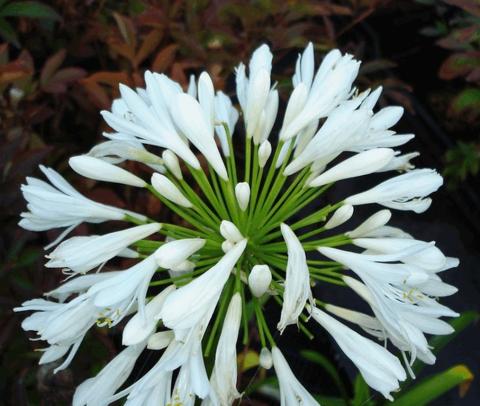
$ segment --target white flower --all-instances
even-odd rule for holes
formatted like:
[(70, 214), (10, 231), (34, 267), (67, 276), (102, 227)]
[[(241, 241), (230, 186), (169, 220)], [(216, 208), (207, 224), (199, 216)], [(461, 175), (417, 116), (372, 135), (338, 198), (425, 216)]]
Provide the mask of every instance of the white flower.
[(164, 75), (155, 74), (148, 71), (145, 73), (146, 91), (151, 107), (134, 91), (125, 86), (120, 86), (122, 98), (116, 100), (112, 106), (112, 112), (102, 111), (101, 113), (107, 123), (118, 132), (139, 140), (143, 143), (159, 146), (171, 150), (193, 167), (198, 169), (200, 166), (198, 160), (181, 137), (177, 134), (170, 115), (168, 107), (174, 95), (182, 91), (179, 86)]
[(161, 313), (161, 317), (165, 326), (176, 331), (193, 327), (210, 311), (215, 307), (224, 286), (233, 268), (245, 249), (247, 242), (246, 240), (242, 240), (235, 245), (232, 249), (221, 258), (217, 264), (188, 284), (171, 293), (167, 298)]
[(247, 78), (245, 72), (245, 67), (242, 63), (237, 67), (236, 74), (236, 80), (237, 96), (244, 114), (247, 136), (251, 138), (260, 124), (270, 93), (270, 78), (272, 55), (268, 46), (264, 44), (255, 50), (249, 64), (249, 77)]
[[(140, 162), (155, 168), (160, 168), (164, 169), (163, 165), (164, 163), (162, 159), (156, 155), (147, 151), (140, 141), (133, 139), (120, 139), (116, 138), (99, 144), (93, 147), (88, 153), (88, 155), (102, 160), (112, 164), (117, 164), (129, 160)], [(110, 135), (106, 134), (107, 138)]]
[(126, 380), (132, 371), (138, 357), (144, 348), (145, 344), (140, 344), (128, 347), (121, 352), (114, 358), (93, 378), (89, 378), (77, 387), (72, 402), (73, 406), (94, 406), (103, 404)]
[(99, 223), (108, 220), (122, 220), (128, 214), (140, 220), (144, 220), (145, 216), (92, 201), (81, 194), (75, 189), (59, 174), (51, 168), (39, 166), (52, 185), (35, 178), (27, 178), (27, 184), (21, 186), (23, 195), (27, 202), (28, 212), (21, 213), (22, 219), (18, 224), (27, 230), (42, 231), (54, 228), (68, 227), (55, 242), (49, 245), (54, 245), (63, 239), (65, 235), (82, 222)]
[(270, 269), (267, 265), (255, 265), (251, 270), (248, 276), (248, 284), (250, 289), (252, 293), (255, 297), (261, 297), (268, 289), (272, 280), (272, 275)]
[(152, 185), (157, 192), (168, 200), (183, 207), (189, 208), (193, 207), (192, 203), (187, 199), (172, 181), (165, 176), (155, 172), (152, 176), (151, 181)]
[(309, 185), (317, 187), (340, 180), (350, 178), (366, 175), (377, 171), (385, 167), (394, 156), (394, 152), (392, 149), (384, 148), (376, 148), (355, 155), (345, 160), (326, 171), (309, 182)]
[(130, 346), (131, 345), (138, 344), (144, 341), (154, 332), (157, 322), (155, 317), (159, 314), (164, 304), (166, 298), (175, 288), (174, 286), (170, 286), (161, 292), (146, 304), (143, 318), (140, 313), (136, 313), (127, 323), (123, 331), (122, 340), (122, 344)]
[(347, 221), (352, 217), (354, 210), (353, 206), (349, 205), (344, 205), (337, 209), (331, 217), (326, 223), (324, 226), (325, 229), (331, 229), (337, 227), (341, 225)]
[(342, 56), (338, 50), (334, 50), (327, 54), (323, 60), (313, 80), (311, 86), (309, 86), (313, 61), (313, 56), (308, 47), (302, 58), (303, 77), (296, 72), (296, 77), (299, 82), (296, 87), (302, 84), (308, 89), (308, 96), (305, 101), (303, 109), (298, 109), (299, 113), (295, 118), (282, 127), (280, 134), (281, 139), (286, 140), (290, 139), (296, 135), (313, 121), (327, 116), (333, 109), (350, 95), (352, 84), (357, 75), (360, 63), (347, 54)]
[(199, 102), (192, 97), (186, 94), (181, 93), (176, 95), (172, 102), (172, 114), (176, 125), (185, 136), (197, 147), (220, 177), (225, 180), (228, 180), (227, 172), (223, 161), (216, 145), (214, 138), (214, 133), (213, 123), (206, 120), (202, 107)]
[(280, 398), (281, 406), (299, 405), (310, 406), (318, 406), (319, 404), (313, 397), (299, 382), (291, 370), (286, 360), (278, 347), (273, 347), (272, 350), (273, 365), (278, 379), (280, 390)]
[(174, 337), (174, 332), (170, 330), (159, 332), (158, 332), (150, 336), (147, 343), (147, 348), (153, 350), (160, 350), (165, 348), (174, 340), (175, 336)]
[(240, 294), (237, 292), (232, 298), (226, 313), (221, 333), (217, 347), (214, 367), (211, 376), (210, 381), (212, 389), (204, 405), (229, 405), (241, 396), (236, 388), (237, 374), (237, 363), (236, 344), (240, 326), (242, 306)]
[(51, 268), (65, 267), (80, 273), (86, 272), (106, 262), (117, 255), (123, 250), (133, 243), (146, 237), (160, 230), (162, 225), (157, 223), (152, 223), (131, 228), (99, 236), (81, 237), (73, 237), (63, 242), (52, 252), (46, 257), (50, 259), (45, 266)]
[(280, 320), (277, 327), (281, 332), (290, 324), (296, 324), (300, 315), (304, 308), (308, 299), (313, 303), (313, 299), (310, 287), (310, 277), (305, 253), (303, 249), (302, 245), (294, 233), (289, 226), (285, 224), (281, 224), (281, 232), (287, 246), (288, 254), (288, 260), (287, 265), (283, 299), (283, 303)]
[(395, 391), (399, 389), (399, 381), (406, 380), (406, 375), (399, 360), (380, 345), (358, 334), (319, 309), (315, 308), (312, 311), (312, 317), (329, 332), (345, 354), (350, 358), (360, 371), (367, 384), (380, 392), (389, 400), (393, 400), (390, 392)]
[(429, 169), (416, 169), (404, 174), (389, 179), (369, 190), (349, 197), (344, 202), (354, 205), (377, 203), (387, 207), (399, 210), (411, 210), (417, 213), (421, 213), (428, 209), (431, 203), (431, 199), (425, 197), (437, 190), (443, 183), (443, 179), (436, 171)]
[[(433, 357), (423, 333), (431, 331), (433, 325), (446, 324), (437, 319), (442, 316), (456, 317), (457, 314), (428, 296), (429, 295), (441, 296), (455, 293), (456, 289), (442, 282), (432, 269), (428, 270), (421, 267), (429, 259), (436, 258), (438, 254), (433, 246), (424, 242), (406, 239), (412, 243), (401, 244), (402, 250), (390, 250), (391, 254), (379, 255), (372, 255), (352, 253), (328, 247), (319, 248), (320, 252), (331, 259), (339, 262), (348, 267), (360, 277), (366, 286), (353, 282), (352, 278), (343, 279), (369, 303), (373, 311), (394, 344), (403, 351), (409, 351), (411, 355), (411, 364), (418, 354), (422, 354), (422, 360)], [(385, 261), (403, 261), (400, 263), (389, 263)], [(442, 269), (447, 263), (445, 259), (442, 267), (434, 269)], [(441, 265), (437, 262), (434, 267)]]
[(21, 307), (14, 308), (15, 312), (24, 311), (36, 311), (22, 321), (22, 328), (26, 331), (36, 331), (40, 339), (48, 342), (51, 346), (46, 349), (40, 361), (41, 364), (55, 361), (69, 352), (63, 363), (55, 369), (55, 372), (66, 368), (70, 363), (78, 349), (86, 333), (95, 322), (97, 317), (94, 305), (90, 299), (85, 295), (81, 295), (67, 303), (58, 303), (47, 301), (43, 299), (35, 299), (24, 302)]
[(142, 179), (123, 169), (112, 164), (91, 156), (85, 155), (81, 156), (77, 156), (69, 158), (69, 165), (74, 171), (81, 175), (95, 180), (111, 182), (123, 184), (138, 187), (143, 187), (147, 184)]
[(215, 97), (215, 119), (216, 123), (215, 127), (215, 131), (220, 141), (222, 150), (224, 156), (229, 157), (230, 155), (229, 141), (227, 137), (227, 133), (224, 125), (228, 129), (229, 137), (232, 137), (236, 123), (238, 120), (239, 115), (237, 110), (233, 106), (229, 97), (219, 90)]
[(235, 193), (239, 206), (242, 211), (245, 211), (248, 206), (250, 198), (250, 188), (249, 184), (245, 182), (240, 182), (242, 183), (238, 183), (235, 187)]

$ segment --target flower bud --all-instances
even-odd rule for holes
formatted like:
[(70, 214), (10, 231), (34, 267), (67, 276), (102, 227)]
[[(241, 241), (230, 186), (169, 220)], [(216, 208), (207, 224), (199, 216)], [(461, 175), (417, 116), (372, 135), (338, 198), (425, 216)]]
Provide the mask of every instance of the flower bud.
[(250, 195), (250, 187), (248, 183), (246, 182), (241, 182), (236, 185), (235, 189), (235, 193), (239, 206), (242, 211), (245, 211), (249, 203)]
[(252, 269), (248, 277), (248, 284), (252, 293), (256, 297), (261, 297), (267, 290), (272, 280), (272, 275), (270, 270), (267, 265), (255, 265)]
[(267, 370), (271, 368), (273, 364), (272, 355), (269, 349), (265, 347), (263, 347), (260, 352), (259, 359), (259, 364), (262, 368), (267, 369)]
[(157, 192), (164, 197), (172, 202), (184, 207), (190, 208), (194, 205), (186, 198), (176, 186), (176, 185), (165, 176), (158, 173), (153, 173), (151, 181), (152, 185)]
[(85, 155), (71, 157), (69, 160), (69, 164), (72, 169), (79, 174), (85, 177), (96, 180), (124, 184), (137, 187), (143, 187), (147, 184), (142, 179), (123, 169), (100, 159)]
[(355, 229), (346, 233), (350, 238), (357, 238), (365, 235), (378, 228), (383, 226), (388, 223), (391, 217), (391, 211), (387, 209), (384, 209), (377, 212), (371, 216), (362, 223)]
[(170, 172), (178, 179), (183, 179), (182, 173), (177, 156), (171, 151), (169, 150), (165, 150), (162, 155), (163, 160), (165, 165)]
[(225, 220), (223, 220), (220, 225), (220, 232), (223, 237), (228, 241), (233, 242), (231, 243), (236, 243), (240, 241), (244, 238), (236, 226), (232, 222)]
[(324, 226), (325, 229), (331, 229), (336, 227), (339, 226), (347, 221), (352, 217), (354, 210), (353, 206), (348, 204), (342, 206), (338, 209), (336, 210), (332, 216)]
[(234, 246), (234, 245), (235, 244), (228, 240), (224, 240), (226, 241), (223, 241), (221, 247), (223, 252), (226, 253), (231, 250)]
[(259, 148), (258, 151), (258, 155), (259, 167), (262, 168), (266, 165), (266, 163), (271, 155), (272, 149), (270, 142), (266, 140), (261, 143)]

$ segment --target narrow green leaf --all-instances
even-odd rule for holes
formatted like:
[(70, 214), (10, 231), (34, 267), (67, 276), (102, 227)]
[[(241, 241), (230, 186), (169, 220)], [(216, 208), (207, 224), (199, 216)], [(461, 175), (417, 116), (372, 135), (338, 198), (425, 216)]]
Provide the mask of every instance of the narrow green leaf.
[(366, 383), (361, 374), (358, 374), (355, 379), (354, 386), (354, 397), (351, 402), (352, 406), (369, 406), (373, 405), (372, 399), (369, 386)]
[(347, 392), (345, 386), (342, 381), (339, 375), (335, 366), (323, 355), (318, 352), (309, 350), (302, 350), (300, 353), (302, 357), (312, 362), (321, 366), (330, 376), (341, 393), (342, 397), (347, 398)]
[(0, 10), (0, 15), (6, 17), (23, 17), (45, 19), (59, 20), (61, 18), (57, 12), (51, 7), (36, 1), (22, 1), (20, 2), (13, 2), (8, 4)]
[(421, 406), (427, 404), (458, 385), (464, 385), (463, 392), (467, 390), (470, 383), (474, 377), (471, 371), (464, 365), (457, 365), (445, 371), (435, 375), (422, 381), (391, 403), (388, 405), (395, 406), (412, 406), (410, 405)]
[(315, 395), (314, 398), (318, 401), (320, 405), (325, 406), (348, 406), (348, 402), (345, 400), (341, 398), (324, 396), (320, 395)]

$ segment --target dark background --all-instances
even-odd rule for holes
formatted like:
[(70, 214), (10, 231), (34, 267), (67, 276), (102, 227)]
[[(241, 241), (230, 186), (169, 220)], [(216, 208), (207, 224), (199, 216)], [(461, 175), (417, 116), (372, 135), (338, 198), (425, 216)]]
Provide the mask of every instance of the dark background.
[[(65, 1), (42, 2), (55, 13), (40, 18), (28, 16), (1, 16), (14, 30), (14, 36), (4, 36), (0, 59), (0, 169), (1, 173), (0, 202), (2, 225), (0, 283), (0, 402), (7, 404), (67, 404), (76, 385), (96, 372), (119, 349), (118, 334), (100, 329), (90, 334), (70, 368), (53, 377), (48, 367), (38, 367), (34, 348), (41, 348), (41, 343), (28, 341), (28, 336), (20, 328), (21, 317), (12, 313), (11, 308), (56, 286), (61, 276), (43, 269), (43, 246), (55, 233), (29, 233), (17, 228), (18, 214), (25, 208), (18, 187), (27, 175), (39, 176), (38, 163), (54, 166), (85, 193), (104, 202), (122, 205), (156, 216), (163, 208), (156, 202), (126, 192), (121, 188), (108, 189), (87, 181), (81, 184), (66, 167), (66, 157), (84, 152), (101, 139), (102, 124), (98, 112), (116, 98), (118, 81), (140, 86), (142, 73), (147, 68), (166, 72), (185, 85), (189, 73), (199, 73), (206, 66), (217, 86), (232, 90), (232, 68), (262, 42), (268, 42), (275, 53), (274, 75), (285, 95), (297, 52), (309, 41), (314, 42), (318, 54), (337, 46), (363, 60), (363, 69), (357, 82), (360, 89), (384, 84), (383, 104), (402, 104), (407, 110), (398, 127), (398, 132), (414, 132), (417, 138), (408, 144), (408, 151), (418, 150), (422, 155), (414, 161), (419, 166), (433, 167), (447, 174), (448, 186), (436, 193), (432, 207), (424, 215), (396, 212), (391, 223), (406, 229), (420, 239), (435, 240), (444, 253), (461, 258), (460, 267), (445, 274), (447, 281), (457, 286), (460, 292), (444, 301), (459, 312), (479, 309), (480, 284), (478, 271), (480, 226), (478, 179), (475, 163), (479, 160), (480, 103), (458, 112), (451, 105), (464, 89), (478, 89), (478, 77), (467, 77), (468, 73), (441, 75), (442, 66), (451, 55), (466, 49), (446, 49), (440, 41), (456, 29), (478, 23), (477, 9), (466, 8), (467, 1), (294, 1), (286, 2), (262, 1), (158, 1)], [(480, 354), (478, 324), (467, 329), (441, 352), (435, 366), (425, 368), (419, 379), (458, 364), (466, 364), (476, 377), (466, 395), (460, 399), (458, 389), (453, 389), (433, 404), (440, 405), (477, 405), (479, 401)], [(292, 349), (286, 354), (293, 368), (311, 391), (334, 395), (324, 371), (298, 356), (298, 349), (317, 349), (339, 364), (342, 377), (353, 379), (356, 370), (322, 334), (313, 344), (296, 333), (286, 333), (278, 342)], [(342, 290), (319, 285), (317, 291), (325, 300), (342, 301)], [(351, 183), (337, 187), (330, 195), (332, 199), (344, 197), (354, 192)], [(468, 153), (447, 160), (449, 151), (458, 149), (459, 142), (466, 144)], [(478, 40), (465, 45), (468, 52), (478, 51)], [(255, 394), (245, 399), (246, 404), (262, 404)], [(24, 94), (18, 101), (12, 95), (12, 88), (22, 89)]]

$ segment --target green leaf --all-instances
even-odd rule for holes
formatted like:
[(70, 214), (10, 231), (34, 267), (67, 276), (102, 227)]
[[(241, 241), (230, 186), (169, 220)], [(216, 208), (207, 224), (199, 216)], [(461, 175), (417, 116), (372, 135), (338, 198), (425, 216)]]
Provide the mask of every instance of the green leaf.
[(315, 395), (314, 398), (318, 401), (320, 405), (325, 406), (348, 406), (348, 402), (345, 400), (341, 398), (318, 395)]
[(0, 17), (0, 36), (6, 41), (14, 45), (18, 48), (20, 47), (20, 46), (17, 35), (15, 31), (11, 25), (4, 19)]
[(352, 406), (373, 406), (372, 398), (370, 393), (370, 389), (363, 378), (361, 374), (358, 374), (355, 379), (354, 386), (354, 397), (351, 402)]
[(61, 18), (57, 12), (51, 7), (36, 1), (23, 1), (21, 2), (13, 2), (8, 4), (0, 10), (0, 15), (6, 17), (23, 17), (43, 19), (60, 20)]
[(319, 365), (327, 372), (334, 382), (341, 393), (342, 397), (347, 398), (347, 392), (345, 386), (342, 381), (339, 375), (335, 366), (323, 355), (318, 352), (309, 350), (302, 350), (300, 353), (302, 357), (314, 363)]
[(464, 365), (457, 365), (445, 371), (435, 375), (422, 381), (388, 405), (395, 406), (412, 406), (410, 405), (421, 406), (427, 404), (453, 388), (460, 385), (461, 393), (465, 393), (474, 376), (470, 370)]

